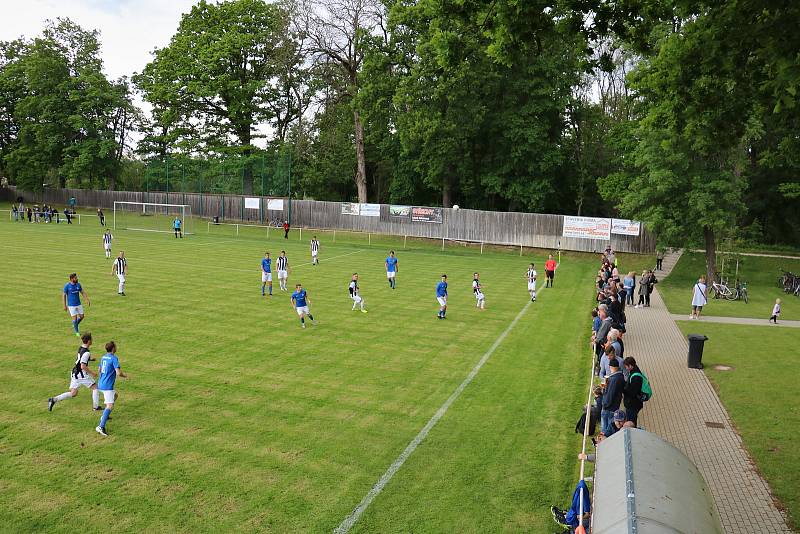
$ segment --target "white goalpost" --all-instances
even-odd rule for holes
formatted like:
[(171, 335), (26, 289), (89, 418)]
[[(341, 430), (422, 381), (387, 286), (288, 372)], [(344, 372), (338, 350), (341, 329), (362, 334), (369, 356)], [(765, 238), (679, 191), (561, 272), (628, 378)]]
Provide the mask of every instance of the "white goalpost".
[(128, 230), (169, 233), (173, 233), (176, 218), (180, 220), (181, 229), (184, 235), (194, 235), (194, 230), (190, 205), (180, 204), (167, 204), (140, 202), (114, 201), (114, 206), (112, 227), (116, 230)]

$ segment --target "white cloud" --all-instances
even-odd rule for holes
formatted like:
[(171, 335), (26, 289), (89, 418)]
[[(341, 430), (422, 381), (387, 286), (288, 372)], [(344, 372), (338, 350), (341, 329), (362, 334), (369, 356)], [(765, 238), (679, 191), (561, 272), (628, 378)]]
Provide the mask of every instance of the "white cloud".
[(0, 40), (10, 40), (21, 36), (32, 37), (40, 34), (47, 19), (69, 18), (87, 30), (100, 30), (101, 50), (106, 75), (113, 79), (124, 75), (129, 76), (142, 70), (151, 58), (151, 50), (166, 46), (177, 28), (182, 14), (189, 11), (196, 0), (29, 0), (22, 1), (0, 0), (0, 12), (4, 21), (0, 25)]

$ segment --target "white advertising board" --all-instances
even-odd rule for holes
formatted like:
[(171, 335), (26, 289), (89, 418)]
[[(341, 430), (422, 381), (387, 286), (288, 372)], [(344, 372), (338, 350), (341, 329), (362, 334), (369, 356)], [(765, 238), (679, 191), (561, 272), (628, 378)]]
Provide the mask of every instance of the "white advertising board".
[(584, 217), (576, 216), (564, 216), (562, 236), (600, 240), (606, 240), (610, 239), (611, 227), (611, 219), (607, 218)]
[(362, 203), (360, 205), (360, 215), (368, 217), (380, 217), (380, 204)]
[(638, 236), (640, 233), (640, 229), (641, 225), (640, 221), (627, 220), (623, 219), (612, 219), (611, 234)]
[(284, 208), (284, 204), (283, 199), (268, 199), (267, 204), (267, 209), (269, 210), (282, 211)]
[(248, 209), (260, 209), (260, 203), (259, 198), (252, 198), (246, 197), (245, 200), (245, 208)]

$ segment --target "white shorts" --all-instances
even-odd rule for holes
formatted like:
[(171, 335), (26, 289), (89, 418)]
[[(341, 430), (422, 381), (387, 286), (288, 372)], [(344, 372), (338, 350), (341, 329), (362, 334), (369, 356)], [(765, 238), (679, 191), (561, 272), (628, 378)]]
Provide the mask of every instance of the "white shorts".
[(105, 250), (110, 251), (111, 249), (111, 245), (109, 244), (104, 244)]
[(484, 294), (481, 292), (476, 292), (475, 295), (476, 299), (479, 300), (484, 300)]
[(124, 283), (126, 281), (125, 279), (125, 275), (123, 274), (117, 274), (117, 276), (120, 282)]
[(116, 391), (114, 390), (100, 390), (103, 395), (104, 400), (104, 404), (113, 404), (115, 401), (117, 397)]
[(308, 306), (303, 306), (301, 307), (296, 307), (296, 311), (298, 315), (299, 316), (306, 315), (310, 314)]
[(70, 372), (70, 384), (69, 389), (77, 389), (81, 386), (88, 388), (91, 388), (95, 384), (95, 380), (91, 376), (87, 376), (83, 378), (77, 378)]
[(318, 255), (318, 251), (312, 251), (311, 254), (312, 257), (316, 257)]
[(392, 279), (390, 278), (395, 278), (396, 274), (396, 271), (387, 271), (387, 278)]
[(534, 281), (532, 282), (528, 282), (528, 291), (535, 291), (536, 289), (536, 282)]
[(446, 296), (444, 297), (437, 297), (437, 299), (438, 303), (442, 306), (446, 306), (447, 301), (447, 297)]
[(272, 273), (270, 272), (263, 272), (262, 270), (262, 282), (272, 282)]
[(356, 296), (352, 296), (351, 299), (357, 304), (361, 302), (362, 301), (362, 297), (357, 295)]
[(83, 305), (79, 305), (77, 306), (68, 306), (68, 309), (70, 316), (84, 315)]
[(278, 278), (281, 279), (287, 279), (288, 277), (288, 271), (284, 270), (278, 270)]

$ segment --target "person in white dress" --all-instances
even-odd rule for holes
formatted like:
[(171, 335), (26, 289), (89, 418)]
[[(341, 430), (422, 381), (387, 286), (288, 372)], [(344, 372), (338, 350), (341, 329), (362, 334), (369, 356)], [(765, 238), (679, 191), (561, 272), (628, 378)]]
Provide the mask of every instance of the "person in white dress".
[(702, 311), (703, 306), (707, 303), (707, 289), (705, 276), (701, 276), (698, 280), (693, 289), (692, 308), (692, 312), (688, 319), (699, 319)]

